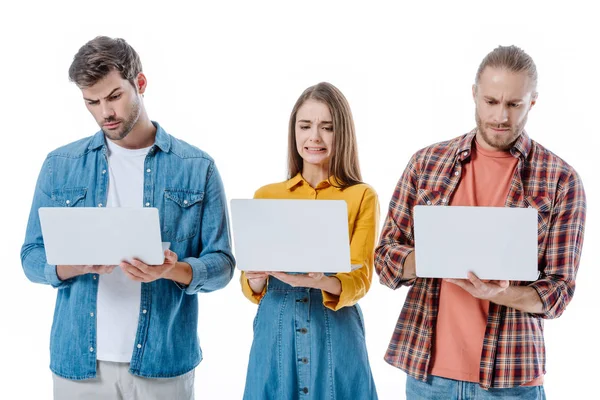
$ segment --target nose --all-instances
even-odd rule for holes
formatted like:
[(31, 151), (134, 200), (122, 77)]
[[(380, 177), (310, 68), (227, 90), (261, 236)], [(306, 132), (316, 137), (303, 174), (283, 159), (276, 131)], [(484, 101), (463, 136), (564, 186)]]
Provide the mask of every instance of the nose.
[(501, 124), (506, 123), (508, 120), (508, 110), (506, 106), (502, 104), (497, 107), (494, 111), (493, 119), (494, 123)]
[(313, 126), (311, 129), (310, 135), (309, 137), (309, 141), (317, 143), (320, 143), (322, 140), (318, 126)]
[(111, 105), (107, 102), (102, 102), (101, 105), (102, 117), (105, 119), (109, 119), (109, 118), (114, 116), (115, 115), (114, 110)]

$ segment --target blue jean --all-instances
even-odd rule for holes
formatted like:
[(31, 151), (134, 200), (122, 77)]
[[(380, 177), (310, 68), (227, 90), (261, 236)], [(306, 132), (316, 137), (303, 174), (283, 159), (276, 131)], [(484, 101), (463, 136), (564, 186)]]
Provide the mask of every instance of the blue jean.
[(427, 382), (420, 381), (407, 375), (406, 388), (406, 400), (488, 400), (492, 399), (499, 400), (545, 400), (546, 398), (543, 386), (533, 386), (496, 389), (492, 388), (485, 390), (476, 383), (455, 380), (434, 376), (429, 376)]

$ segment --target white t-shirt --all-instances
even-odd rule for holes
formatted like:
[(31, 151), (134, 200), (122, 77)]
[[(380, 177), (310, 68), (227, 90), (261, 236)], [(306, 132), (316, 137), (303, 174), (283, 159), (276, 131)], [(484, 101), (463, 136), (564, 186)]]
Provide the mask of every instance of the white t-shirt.
[[(132, 356), (138, 325), (141, 297), (141, 283), (129, 280), (118, 266), (109, 274), (100, 275), (97, 299), (97, 359), (106, 361), (121, 362), (130, 362)], [(144, 165), (145, 158), (150, 148), (130, 150), (117, 145), (106, 138), (108, 150), (108, 163), (109, 181), (107, 207), (143, 207)]]

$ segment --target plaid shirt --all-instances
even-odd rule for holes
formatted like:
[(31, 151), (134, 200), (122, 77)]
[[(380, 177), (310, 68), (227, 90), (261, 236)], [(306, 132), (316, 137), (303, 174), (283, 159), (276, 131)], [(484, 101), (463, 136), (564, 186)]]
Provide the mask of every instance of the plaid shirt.
[[(586, 207), (585, 193), (577, 172), (561, 159), (531, 139), (523, 132), (510, 151), (519, 161), (505, 203), (505, 207), (535, 207), (538, 211), (538, 267), (541, 274), (536, 282), (511, 282), (512, 285), (528, 285), (537, 291), (543, 304), (543, 314), (532, 314), (490, 302), (489, 313), (481, 357), (479, 383), (484, 388), (506, 388), (520, 386), (545, 373), (545, 350), (543, 336), (543, 320), (560, 316), (572, 298), (583, 243)], [(413, 156), (398, 183), (392, 198), (379, 244), (375, 252), (375, 267), (382, 284), (394, 289), (404, 286), (411, 286), (408, 293), (385, 357), (386, 362), (403, 370), (416, 379), (425, 381), (429, 374), (441, 281), (429, 278), (403, 279), (403, 266), (406, 258), (414, 248), (412, 208), (416, 205), (447, 205), (460, 181), (462, 165), (470, 160), (471, 146), (476, 134), (474, 130), (466, 135), (422, 149)]]

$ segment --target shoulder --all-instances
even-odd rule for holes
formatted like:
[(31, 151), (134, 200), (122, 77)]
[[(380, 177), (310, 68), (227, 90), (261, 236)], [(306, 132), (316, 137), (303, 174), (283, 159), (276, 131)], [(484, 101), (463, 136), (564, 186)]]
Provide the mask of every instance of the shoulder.
[(195, 146), (188, 143), (171, 135), (171, 145), (170, 152), (174, 155), (182, 159), (195, 159), (207, 162), (211, 164), (215, 162), (209, 154)]
[(55, 157), (74, 158), (78, 158), (90, 151), (90, 145), (95, 137), (95, 135), (91, 135), (93, 136), (86, 137), (62, 146), (57, 148), (52, 151), (47, 155), (47, 160)]
[(268, 198), (280, 195), (285, 193), (288, 191), (287, 186), (288, 181), (279, 182), (268, 184), (261, 187), (254, 193), (254, 198), (258, 199), (263, 198)]

